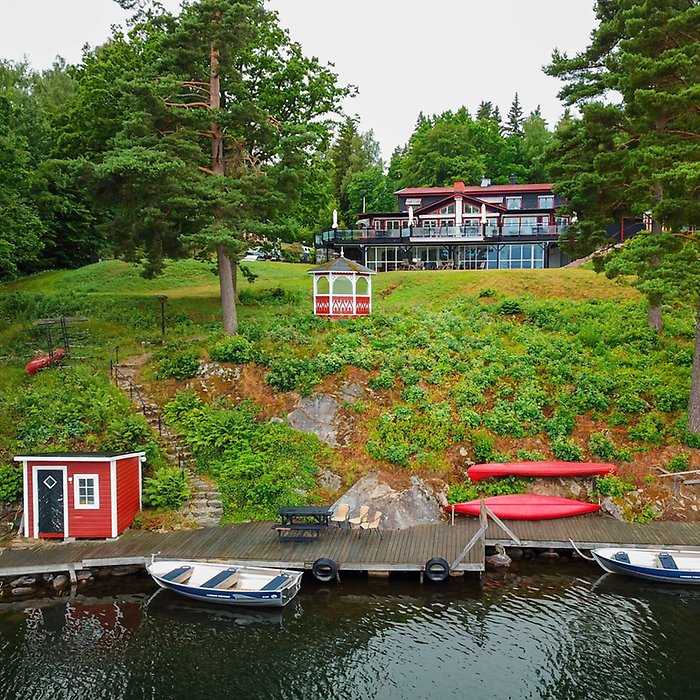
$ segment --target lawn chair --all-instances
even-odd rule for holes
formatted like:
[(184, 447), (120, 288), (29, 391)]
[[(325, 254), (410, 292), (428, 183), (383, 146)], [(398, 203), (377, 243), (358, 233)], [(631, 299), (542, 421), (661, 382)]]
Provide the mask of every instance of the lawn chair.
[(343, 527), (347, 524), (350, 507), (348, 504), (342, 503), (338, 505), (338, 507), (335, 512), (330, 519), (330, 523), (338, 526), (339, 527)]
[(369, 511), (369, 506), (360, 506), (359, 512), (357, 516), (348, 520), (348, 523), (352, 526), (360, 526), (367, 518)]
[(376, 532), (381, 541), (381, 533), (379, 529), (379, 525), (382, 517), (382, 513), (380, 511), (376, 511), (372, 519), (371, 520), (367, 520), (361, 523), (360, 526), (363, 530), (367, 530), (369, 531)]

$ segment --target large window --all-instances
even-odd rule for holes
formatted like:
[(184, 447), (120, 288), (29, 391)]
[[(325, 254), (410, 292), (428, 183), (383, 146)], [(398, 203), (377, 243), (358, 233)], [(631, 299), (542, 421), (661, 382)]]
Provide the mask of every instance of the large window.
[(99, 509), (99, 477), (95, 474), (78, 474), (73, 477), (74, 481), (74, 507), (77, 509)]
[(524, 244), (522, 245), (505, 245), (501, 250), (499, 256), (499, 267), (502, 269), (521, 269), (544, 268), (544, 250), (542, 246), (537, 244)]
[(554, 208), (554, 195), (548, 195), (546, 196), (538, 196), (538, 208), (543, 209), (550, 209)]
[(522, 207), (522, 197), (518, 196), (516, 197), (506, 197), (506, 206), (507, 210), (520, 210)]
[(399, 263), (404, 257), (402, 250), (399, 247), (379, 246), (368, 248), (366, 266), (376, 271), (385, 271), (396, 270)]

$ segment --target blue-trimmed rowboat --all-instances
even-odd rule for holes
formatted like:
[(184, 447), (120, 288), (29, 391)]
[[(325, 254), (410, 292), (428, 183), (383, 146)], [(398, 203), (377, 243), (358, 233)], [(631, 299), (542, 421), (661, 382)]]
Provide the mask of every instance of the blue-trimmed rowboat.
[(299, 590), (303, 573), (295, 571), (244, 566), (231, 563), (202, 562), (182, 560), (154, 560), (147, 567), (148, 572), (159, 586), (192, 599), (214, 603), (239, 606), (282, 607), (292, 600)]
[(591, 553), (596, 562), (607, 572), (626, 575), (657, 582), (693, 585), (700, 585), (700, 551), (685, 551), (654, 548), (621, 548), (610, 547), (592, 549)]

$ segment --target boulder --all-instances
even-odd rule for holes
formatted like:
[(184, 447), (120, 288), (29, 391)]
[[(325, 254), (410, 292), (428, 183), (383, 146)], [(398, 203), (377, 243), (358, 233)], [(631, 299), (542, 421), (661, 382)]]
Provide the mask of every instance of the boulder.
[(503, 545), (496, 545), (496, 553), (485, 558), (485, 564), (487, 569), (498, 569), (509, 568), (512, 562), (511, 558), (507, 555)]
[(11, 581), (9, 585), (13, 588), (30, 587), (35, 585), (37, 581), (36, 577), (30, 576), (23, 576)]
[(52, 586), (55, 590), (59, 590), (65, 587), (69, 584), (69, 577), (64, 574), (59, 574), (55, 576), (52, 582)]
[(339, 446), (337, 437), (338, 429), (336, 417), (340, 404), (336, 398), (328, 394), (319, 393), (300, 399), (296, 409), (288, 414), (288, 421), (290, 426), (302, 432), (316, 434), (323, 443), (332, 446)]
[(341, 503), (347, 503), (350, 507), (351, 518), (363, 504), (370, 507), (370, 517), (376, 510), (382, 513), (380, 528), (385, 529), (405, 529), (416, 525), (442, 522), (442, 513), (433, 489), (428, 484), (417, 477), (411, 477), (411, 487), (398, 492), (387, 484), (380, 481), (375, 473), (371, 473), (357, 482), (351, 489), (338, 499), (334, 507)]

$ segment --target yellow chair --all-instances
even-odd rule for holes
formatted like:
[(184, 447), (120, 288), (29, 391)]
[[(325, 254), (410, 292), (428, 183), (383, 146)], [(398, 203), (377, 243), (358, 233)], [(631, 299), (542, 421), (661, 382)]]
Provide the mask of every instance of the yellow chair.
[(369, 506), (361, 506), (359, 510), (358, 516), (349, 519), (348, 521), (351, 526), (360, 526), (367, 518), (369, 511)]
[(347, 521), (350, 508), (349, 504), (341, 503), (333, 514), (330, 519), (331, 524), (336, 524), (340, 527), (344, 526)]
[(379, 525), (382, 517), (382, 513), (380, 511), (376, 511), (372, 519), (360, 523), (360, 527), (364, 530), (372, 531), (377, 533), (381, 540), (381, 533), (379, 529)]

